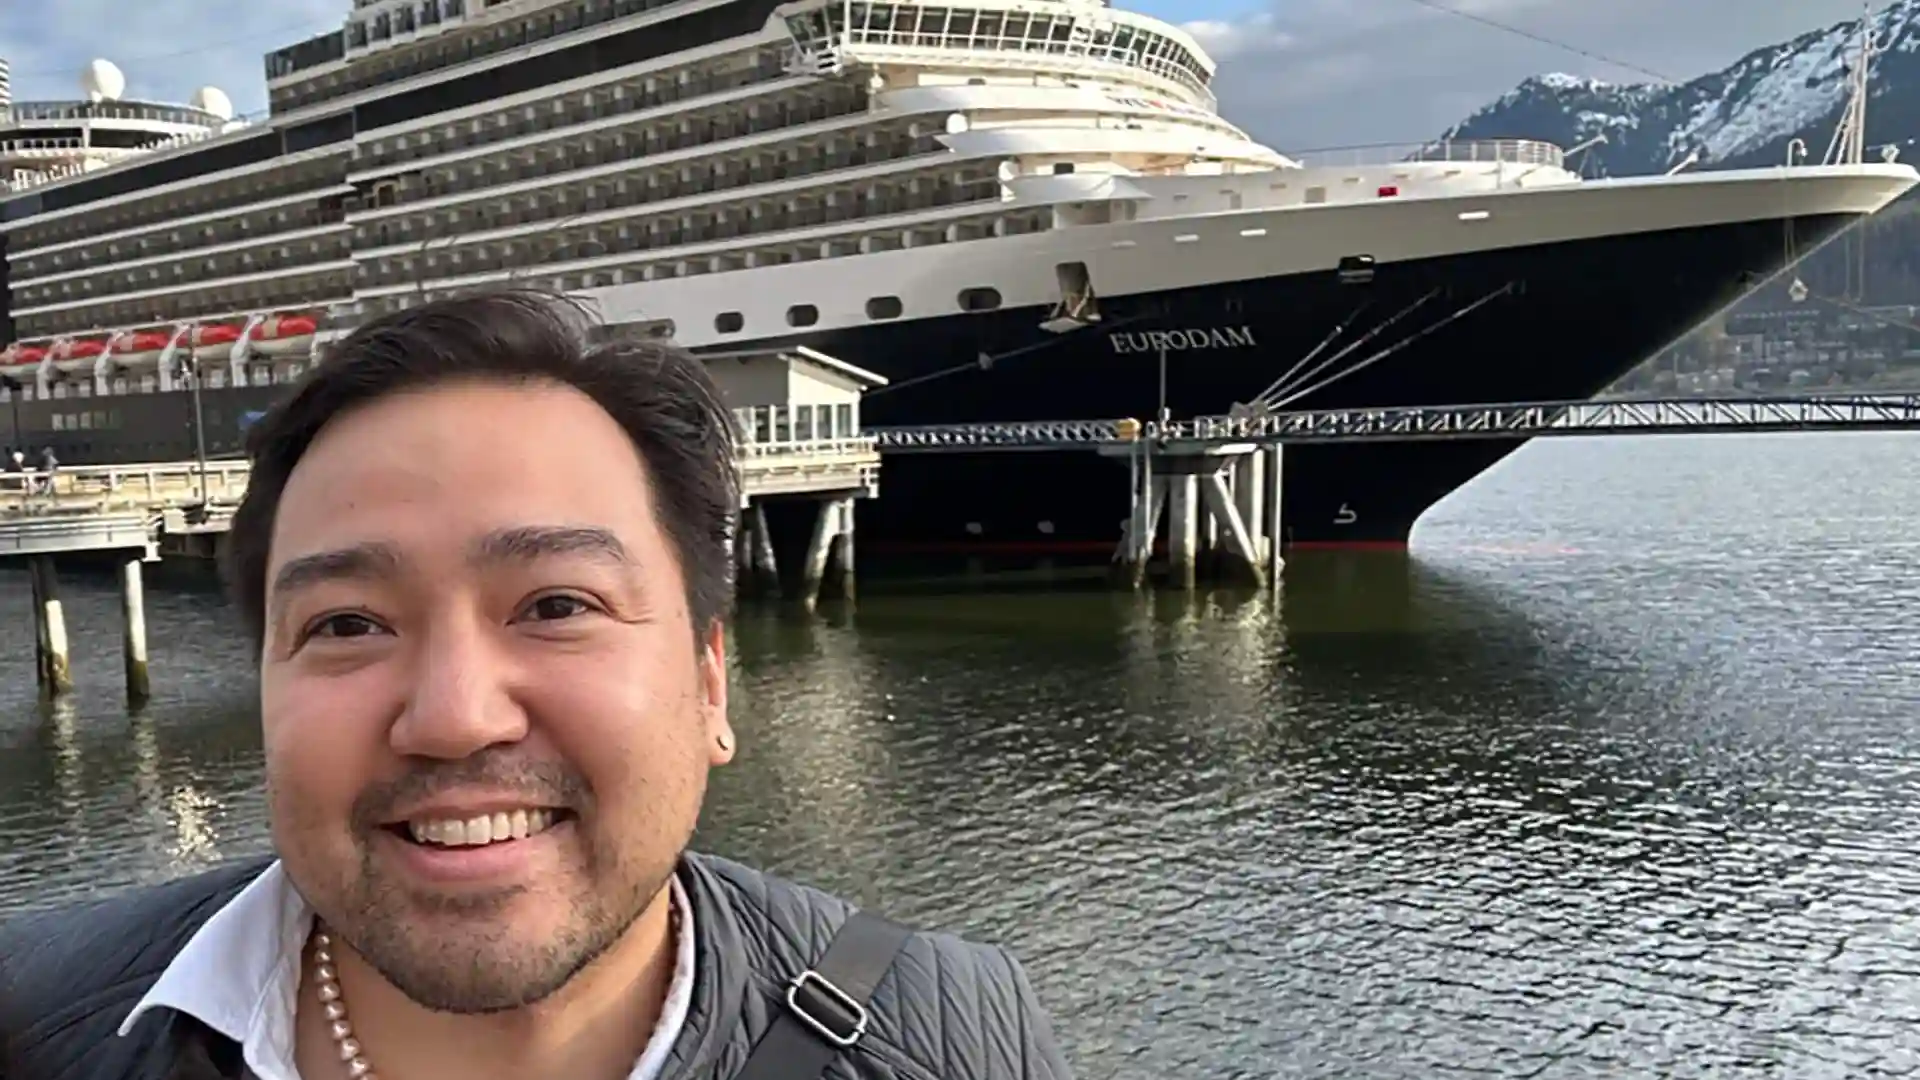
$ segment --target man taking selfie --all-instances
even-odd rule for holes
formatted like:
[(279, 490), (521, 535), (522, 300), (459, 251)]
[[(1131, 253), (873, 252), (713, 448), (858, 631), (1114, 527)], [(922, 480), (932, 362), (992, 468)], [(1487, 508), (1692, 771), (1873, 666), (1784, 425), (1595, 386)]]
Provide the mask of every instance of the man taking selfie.
[(712, 770), (737, 749), (727, 712), (724, 620), (733, 596), (731, 541), (740, 503), (730, 414), (699, 360), (664, 342), (608, 339), (575, 304), (541, 292), (509, 289), (429, 303), (369, 322), (344, 339), (249, 433), (253, 472), (228, 542), (233, 595), (258, 652), (265, 767), (275, 856), (20, 921), (0, 932), (0, 1077), (4, 1080), (776, 1080), (1065, 1080), (1070, 1074), (1021, 966), (1002, 949), (904, 929), (834, 897), (687, 849)]

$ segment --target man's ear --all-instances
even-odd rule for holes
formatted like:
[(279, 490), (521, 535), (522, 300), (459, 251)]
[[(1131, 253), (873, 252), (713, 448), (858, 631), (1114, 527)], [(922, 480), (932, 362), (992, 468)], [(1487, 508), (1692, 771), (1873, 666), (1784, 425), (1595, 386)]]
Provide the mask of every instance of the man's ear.
[(703, 637), (699, 650), (703, 698), (701, 709), (704, 726), (709, 738), (709, 762), (715, 766), (727, 765), (733, 758), (737, 745), (728, 717), (727, 693), (726, 637), (723, 620), (715, 618)]

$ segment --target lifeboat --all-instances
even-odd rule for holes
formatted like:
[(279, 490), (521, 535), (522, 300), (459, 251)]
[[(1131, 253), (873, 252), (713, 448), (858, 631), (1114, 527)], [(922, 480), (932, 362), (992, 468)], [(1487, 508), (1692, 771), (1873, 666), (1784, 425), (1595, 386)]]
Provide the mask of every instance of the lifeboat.
[(55, 344), (51, 351), (55, 370), (67, 374), (90, 374), (99, 356), (106, 351), (106, 342), (96, 339), (67, 339)]
[(16, 343), (0, 351), (0, 372), (15, 380), (30, 379), (34, 377), (47, 352), (46, 348), (20, 343)]
[(304, 316), (274, 316), (266, 319), (254, 327), (249, 336), (254, 351), (267, 356), (280, 356), (305, 353), (311, 349), (317, 329), (317, 320)]
[(240, 328), (229, 324), (210, 324), (194, 327), (189, 334), (195, 359), (203, 361), (225, 360), (229, 358), (233, 344), (239, 340)]
[(170, 334), (148, 331), (120, 335), (113, 343), (110, 349), (113, 361), (118, 367), (131, 368), (156, 364), (161, 353), (171, 338)]

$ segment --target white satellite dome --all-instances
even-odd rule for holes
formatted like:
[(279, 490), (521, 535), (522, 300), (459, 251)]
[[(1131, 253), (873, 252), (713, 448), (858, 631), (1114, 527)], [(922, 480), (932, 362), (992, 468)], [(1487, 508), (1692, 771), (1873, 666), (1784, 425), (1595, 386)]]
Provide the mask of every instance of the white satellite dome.
[(202, 86), (194, 92), (190, 100), (192, 107), (211, 114), (224, 121), (234, 119), (234, 107), (232, 101), (225, 92), (214, 86)]
[(118, 100), (126, 89), (126, 78), (120, 67), (107, 60), (97, 58), (89, 62), (82, 74), (82, 88), (88, 100), (94, 102)]

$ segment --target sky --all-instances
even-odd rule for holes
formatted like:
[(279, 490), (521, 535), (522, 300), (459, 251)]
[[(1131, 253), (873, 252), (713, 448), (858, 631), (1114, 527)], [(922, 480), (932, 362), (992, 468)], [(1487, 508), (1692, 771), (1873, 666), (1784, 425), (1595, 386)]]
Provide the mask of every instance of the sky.
[[(1187, 26), (1220, 63), (1215, 85), (1223, 114), (1265, 142), (1287, 151), (1423, 140), (1432, 137), (1531, 75), (1555, 70), (1617, 82), (1688, 79), (1721, 68), (1751, 50), (1859, 15), (1860, 0), (1119, 0), (1118, 5)], [(73, 95), (82, 67), (96, 55), (115, 61), (128, 76), (128, 96), (184, 102), (202, 84), (223, 88), (243, 113), (265, 108), (261, 55), (341, 24), (348, 0), (0, 0), (0, 55), (12, 63), (14, 97), (20, 101)]]

